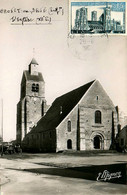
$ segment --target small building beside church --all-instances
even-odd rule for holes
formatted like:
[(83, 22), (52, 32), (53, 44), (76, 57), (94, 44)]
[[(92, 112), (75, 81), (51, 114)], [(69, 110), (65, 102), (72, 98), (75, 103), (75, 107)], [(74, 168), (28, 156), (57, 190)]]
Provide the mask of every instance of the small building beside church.
[(117, 149), (118, 151), (122, 151), (125, 152), (126, 151), (127, 153), (127, 125), (123, 127), (118, 133), (116, 141), (117, 141)]
[(20, 100), (18, 104), (17, 115), (17, 141), (22, 142), (22, 146), (25, 150), (29, 151), (50, 152), (57, 152), (67, 150), (77, 150), (81, 151), (86, 150), (109, 150), (114, 142), (115, 137), (118, 132), (117, 126), (118, 122), (117, 110), (112, 101), (107, 94), (103, 88), (98, 80), (94, 80), (55, 99), (48, 111), (46, 112), (46, 102), (44, 94), (44, 81), (41, 73), (37, 73), (35, 70), (38, 64), (35, 60), (32, 60), (29, 66), (29, 70), (24, 72), (21, 84), (21, 93)]

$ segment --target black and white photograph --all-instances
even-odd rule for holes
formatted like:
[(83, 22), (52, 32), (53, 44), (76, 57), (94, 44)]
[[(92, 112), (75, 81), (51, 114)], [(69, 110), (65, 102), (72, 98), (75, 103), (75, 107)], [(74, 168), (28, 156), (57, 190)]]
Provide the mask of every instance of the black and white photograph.
[(0, 0), (0, 72), (0, 195), (103, 195), (117, 194), (122, 195), (127, 194), (127, 62), (126, 7), (127, 3), (125, 0), (117, 1), (110, 1), (52, 0), (24, 0), (20, 1), (16, 0)]

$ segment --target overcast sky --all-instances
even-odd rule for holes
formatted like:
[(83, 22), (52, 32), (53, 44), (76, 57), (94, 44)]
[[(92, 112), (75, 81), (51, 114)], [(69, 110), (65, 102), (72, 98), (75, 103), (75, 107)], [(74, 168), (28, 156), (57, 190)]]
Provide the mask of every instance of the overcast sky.
[[(46, 84), (45, 89), (45, 96), (48, 104), (51, 104), (54, 100), (57, 97), (94, 79), (98, 79), (112, 100), (114, 105), (118, 105), (127, 115), (127, 61), (126, 63), (127, 40), (126, 36), (115, 35), (109, 36), (96, 36), (92, 37), (86, 36), (75, 36), (68, 39), (69, 29), (67, 0), (53, 0), (46, 1), (38, 0), (37, 1), (31, 0), (17, 1), (19, 0), (0, 0), (0, 8), (10, 9), (14, 7), (25, 9), (31, 9), (34, 7), (42, 7), (46, 6), (49, 7), (62, 6), (64, 9), (64, 15), (52, 15), (52, 24), (48, 25), (11, 25), (10, 17), (15, 16), (22, 17), (22, 14), (4, 14), (0, 13), (0, 24), (1, 28), (0, 33), (0, 87), (1, 91), (0, 96), (3, 100), (4, 104), (3, 110), (4, 110), (3, 118), (4, 140), (15, 139), (16, 133), (16, 106), (20, 97), (20, 86), (23, 70), (27, 70), (30, 62), (33, 57), (33, 48), (35, 48), (35, 58), (39, 65), (38, 67), (40, 72), (42, 72)], [(32, 17), (37, 17), (33, 13)]]

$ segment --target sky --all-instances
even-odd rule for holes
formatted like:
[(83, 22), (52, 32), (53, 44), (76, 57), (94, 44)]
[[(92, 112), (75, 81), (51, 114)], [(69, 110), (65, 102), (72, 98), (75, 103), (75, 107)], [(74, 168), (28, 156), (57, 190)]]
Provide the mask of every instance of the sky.
[[(1, 28), (0, 33), (0, 89), (0, 99), (3, 99), (3, 132), (5, 141), (14, 140), (16, 136), (16, 107), (20, 97), (20, 85), (23, 71), (28, 69), (28, 66), (33, 56), (39, 64), (38, 68), (45, 80), (45, 96), (47, 103), (51, 105), (55, 98), (67, 92), (95, 79), (99, 80), (105, 90), (113, 101), (114, 105), (118, 105), (123, 112), (127, 115), (127, 60), (126, 56), (127, 46), (127, 39), (125, 35), (95, 36), (75, 36), (70, 35), (69, 13), (68, 2), (67, 0), (48, 0), (50, 1), (42, 0), (25, 0), (20, 1), (16, 0), (0, 0), (0, 24)], [(46, 21), (46, 25), (40, 24), (20, 25), (21, 22), (16, 21), (18, 25), (15, 25), (12, 21), (11, 17), (19, 17), (20, 19), (23, 17), (28, 16), (36, 21), (36, 19), (42, 17), (44, 14), (50, 18), (51, 16), (51, 25)], [(22, 13), (9, 13), (3, 14), (1, 9), (8, 9), (15, 8), (25, 10), (31, 10), (34, 8), (44, 8), (46, 7), (50, 12), (42, 13), (34, 13), (30, 14)], [(56, 12), (52, 13), (51, 8), (55, 9), (57, 7), (62, 7), (64, 11), (63, 16), (61, 11), (58, 15)], [(35, 52), (33, 53), (33, 47)]]

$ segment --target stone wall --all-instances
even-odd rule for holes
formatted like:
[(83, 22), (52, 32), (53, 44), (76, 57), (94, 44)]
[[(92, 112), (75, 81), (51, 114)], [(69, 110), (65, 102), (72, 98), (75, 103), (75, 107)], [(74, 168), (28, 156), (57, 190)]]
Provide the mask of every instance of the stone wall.
[[(61, 151), (69, 149), (67, 147), (67, 142), (69, 139), (72, 140), (72, 148), (73, 150), (77, 150), (78, 144), (78, 139), (77, 137), (78, 133), (77, 129), (78, 123), (78, 106), (76, 106), (71, 113), (67, 116), (65, 120), (63, 120), (61, 124), (57, 127), (56, 132), (57, 136), (56, 151)], [(68, 131), (68, 121), (71, 121), (71, 131)]]
[(21, 143), (21, 103), (20, 101), (17, 105), (17, 115), (16, 119), (17, 117), (16, 130), (16, 139), (18, 143)]
[(80, 150), (92, 150), (94, 149), (94, 145), (93, 140), (94, 142), (94, 137), (97, 135), (101, 137), (102, 141), (102, 145), (100, 149), (105, 149), (105, 150), (109, 149), (111, 144), (112, 126), (112, 110), (109, 109), (109, 110), (100, 109), (102, 116), (102, 120), (101, 124), (95, 123), (95, 113), (96, 109), (94, 108), (87, 108), (82, 106), (81, 105), (79, 114), (80, 124)]
[[(44, 81), (38, 81), (38, 77), (37, 80), (37, 81), (30, 80), (26, 80), (25, 76), (25, 72), (24, 72), (21, 84), (21, 89), (20, 102), (18, 103), (17, 110), (17, 141), (20, 142), (22, 141), (26, 134), (30, 132), (33, 127), (36, 126), (37, 123), (40, 119), (46, 112), (46, 108), (45, 93), (45, 85)], [(39, 89), (37, 92), (32, 90), (32, 86), (33, 82), (36, 86), (37, 83), (39, 85)]]
[[(30, 80), (26, 82), (26, 94), (24, 95), (29, 96), (38, 97), (45, 98), (45, 83), (41, 81), (34, 81)], [(32, 91), (32, 86), (33, 82), (35, 84), (39, 84), (39, 91), (37, 92)]]
[[(117, 133), (117, 128), (118, 120), (116, 111), (114, 106), (108, 95), (106, 93), (98, 81), (96, 81), (80, 101), (76, 106), (60, 124), (57, 128), (57, 133), (56, 131), (57, 137), (57, 151), (63, 150), (67, 150), (68, 149), (67, 144), (67, 140), (72, 140), (72, 149), (75, 150), (94, 150), (95, 148), (95, 137), (98, 137), (100, 140), (100, 148), (98, 149), (106, 150), (110, 149), (112, 142), (114, 138)], [(101, 123), (95, 123), (95, 112), (99, 110), (101, 113)], [(68, 132), (67, 127), (68, 121), (70, 120), (71, 122), (71, 132)]]
[(119, 147), (121, 148), (125, 148), (123, 147), (127, 148), (127, 126), (126, 126), (120, 131), (119, 136)]

